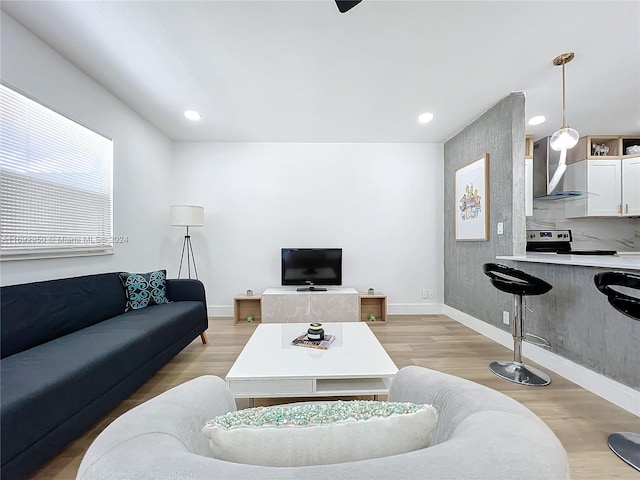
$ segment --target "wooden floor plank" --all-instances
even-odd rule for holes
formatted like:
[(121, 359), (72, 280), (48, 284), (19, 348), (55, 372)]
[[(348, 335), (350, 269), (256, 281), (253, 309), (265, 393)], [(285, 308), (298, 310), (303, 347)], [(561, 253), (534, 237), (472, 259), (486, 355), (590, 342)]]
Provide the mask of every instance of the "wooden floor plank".
[[(552, 379), (551, 385), (544, 387), (529, 387), (517, 385), (494, 376), (487, 367), (492, 360), (510, 360), (512, 353), (508, 349), (443, 315), (414, 315), (410, 316), (389, 316), (388, 321), (368, 323), (399, 368), (409, 365), (419, 365), (466, 378), (502, 392), (521, 402), (542, 418), (556, 434), (568, 452), (572, 478), (576, 480), (628, 479), (639, 480), (640, 474), (620, 460), (608, 449), (606, 442), (608, 434), (614, 431), (640, 431), (639, 418), (532, 362), (527, 362), (549, 373)], [(208, 334), (209, 344), (203, 345), (198, 337), (142, 387), (35, 473), (32, 478), (36, 480), (73, 480), (84, 453), (96, 436), (115, 418), (137, 405), (174, 386), (201, 375), (212, 374), (224, 378), (255, 328), (257, 324), (236, 324), (230, 319), (211, 319)], [(256, 405), (276, 404), (288, 400), (278, 399), (258, 399)], [(238, 400), (238, 408), (246, 408), (249, 400)]]

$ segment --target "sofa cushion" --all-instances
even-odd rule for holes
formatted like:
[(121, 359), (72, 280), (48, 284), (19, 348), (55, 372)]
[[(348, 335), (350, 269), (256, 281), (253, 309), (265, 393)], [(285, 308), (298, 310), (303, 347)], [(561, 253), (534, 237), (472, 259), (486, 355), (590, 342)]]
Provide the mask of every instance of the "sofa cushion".
[(75, 331), (97, 323), (122, 313), (126, 302), (125, 293), (117, 273), (107, 273), (1, 287), (1, 326), (0, 330), (1, 342), (0, 351), (2, 359)]
[[(204, 426), (203, 433), (208, 439), (213, 456), (218, 459), (238, 463), (279, 467), (321, 465), (370, 459), (418, 450), (429, 446), (432, 431), (437, 421), (437, 411), (432, 405), (354, 400), (252, 408), (229, 413), (215, 418)], [(254, 445), (260, 448), (249, 448)]]
[(2, 438), (1, 456), (3, 465), (32, 444), (35, 432), (40, 432), (34, 438), (39, 438), (80, 412), (101, 395), (131, 375), (156, 356), (161, 355), (167, 347), (193, 330), (205, 315), (203, 303), (197, 301), (187, 301), (155, 306), (118, 315), (110, 319), (6, 358), (0, 362), (0, 434)]
[(166, 295), (166, 270), (160, 270), (146, 273), (135, 273), (123, 272), (119, 274), (122, 283), (125, 289), (127, 300), (124, 311), (127, 312), (132, 310), (141, 309), (151, 305), (164, 304), (169, 302)]
[(31, 446), (34, 439), (40, 438), (80, 412), (106, 391), (119, 383), (151, 358), (151, 351), (154, 337), (143, 329), (125, 331), (115, 328), (107, 332), (94, 329), (110, 322), (106, 321), (100, 324), (89, 327), (3, 359), (0, 365), (1, 398), (0, 413), (2, 443), (2, 465)]
[(207, 327), (206, 307), (199, 301), (182, 301), (159, 305), (155, 305), (142, 309), (134, 310), (117, 316), (107, 321), (91, 326), (92, 332), (98, 333), (103, 332), (107, 334), (116, 330), (125, 332), (142, 330), (153, 335), (151, 346), (151, 353), (155, 355), (159, 354), (167, 347), (200, 325), (204, 331)]

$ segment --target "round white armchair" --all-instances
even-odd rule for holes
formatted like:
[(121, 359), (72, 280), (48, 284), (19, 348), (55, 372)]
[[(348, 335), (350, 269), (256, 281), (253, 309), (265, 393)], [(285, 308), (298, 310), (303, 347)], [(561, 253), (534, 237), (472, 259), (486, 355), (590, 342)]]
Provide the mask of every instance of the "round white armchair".
[[(228, 462), (213, 458), (206, 438), (202, 433), (203, 426), (214, 417), (235, 410), (235, 402), (224, 381), (216, 376), (203, 376), (184, 383), (142, 404), (119, 417), (98, 436), (84, 456), (77, 475), (77, 480), (116, 479), (122, 480), (155, 479), (248, 479), (334, 480), (373, 479), (465, 479), (518, 480), (569, 479), (569, 469), (566, 453), (561, 443), (545, 423), (523, 405), (503, 394), (478, 384), (451, 375), (411, 365), (400, 370), (390, 386), (389, 401), (431, 404), (438, 410), (438, 421), (431, 438), (431, 446), (410, 452), (365, 460), (301, 467), (270, 467)], [(250, 444), (246, 449), (260, 449), (260, 444)]]

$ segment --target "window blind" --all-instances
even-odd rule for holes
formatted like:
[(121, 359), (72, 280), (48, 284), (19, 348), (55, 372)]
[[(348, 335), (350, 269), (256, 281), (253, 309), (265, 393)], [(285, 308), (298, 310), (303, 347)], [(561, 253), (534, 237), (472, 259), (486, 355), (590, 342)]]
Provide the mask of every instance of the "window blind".
[(4, 260), (10, 259), (107, 253), (113, 248), (112, 214), (113, 141), (0, 84), (0, 257)]

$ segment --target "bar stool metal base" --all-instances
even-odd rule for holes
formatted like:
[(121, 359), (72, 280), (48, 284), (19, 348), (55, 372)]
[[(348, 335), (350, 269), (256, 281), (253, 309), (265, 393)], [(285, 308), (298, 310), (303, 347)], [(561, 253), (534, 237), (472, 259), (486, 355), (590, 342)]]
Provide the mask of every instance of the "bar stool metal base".
[(609, 435), (608, 440), (608, 445), (613, 452), (625, 462), (640, 472), (640, 434), (629, 432), (617, 432)]
[(533, 367), (527, 366), (522, 363), (513, 361), (501, 362), (496, 362), (490, 363), (490, 370), (498, 376), (509, 381), (523, 385), (534, 386), (545, 386), (551, 383), (550, 377), (545, 373)]

